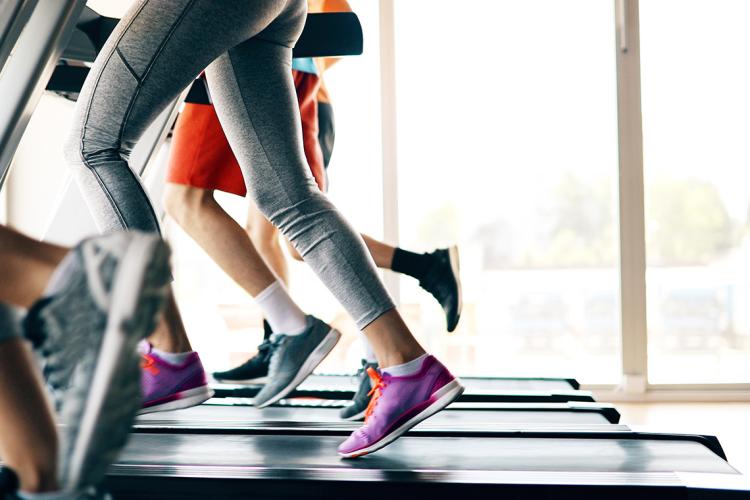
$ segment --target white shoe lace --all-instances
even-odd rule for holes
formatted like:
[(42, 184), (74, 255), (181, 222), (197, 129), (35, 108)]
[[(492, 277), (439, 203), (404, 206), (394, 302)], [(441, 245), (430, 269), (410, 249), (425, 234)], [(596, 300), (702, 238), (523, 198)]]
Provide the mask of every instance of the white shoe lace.
[(118, 259), (122, 257), (123, 250), (128, 240), (128, 235), (125, 233), (124, 233), (97, 238), (85, 243), (81, 248), (87, 281), (92, 297), (97, 305), (101, 310), (105, 310), (109, 308), (110, 302), (110, 295), (105, 283), (100, 272), (104, 260), (110, 255)]

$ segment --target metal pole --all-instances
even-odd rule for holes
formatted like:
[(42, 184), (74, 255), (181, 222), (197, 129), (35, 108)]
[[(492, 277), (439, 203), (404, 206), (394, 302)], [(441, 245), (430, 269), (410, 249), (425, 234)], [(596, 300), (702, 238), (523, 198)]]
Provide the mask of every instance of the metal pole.
[(36, 7), (15, 46), (13, 55), (8, 61), (0, 77), (0, 153), (0, 189), (4, 182), (12, 159), (35, 108), (58, 60), (74, 29), (77, 21), (86, 4), (86, 0), (55, 0)]

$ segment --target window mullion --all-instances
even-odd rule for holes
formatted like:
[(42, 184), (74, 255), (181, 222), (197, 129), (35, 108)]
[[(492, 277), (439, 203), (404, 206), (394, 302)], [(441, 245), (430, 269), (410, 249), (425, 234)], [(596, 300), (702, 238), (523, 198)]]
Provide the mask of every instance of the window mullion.
[[(386, 242), (398, 245), (399, 237), (398, 210), (397, 145), (396, 86), (395, 49), (394, 0), (380, 0), (379, 7), (380, 70), (381, 80), (381, 127), (383, 194), (383, 235)], [(396, 273), (386, 273), (384, 277), (386, 286), (396, 303), (400, 303), (400, 282)]]
[(622, 347), (622, 391), (633, 393), (645, 392), (647, 385), (647, 366), (646, 273), (645, 229), (642, 119), (641, 96), (639, 22), (639, 0), (615, 0), (616, 34), (616, 46), (619, 160), (619, 212), (620, 258), (621, 325)]

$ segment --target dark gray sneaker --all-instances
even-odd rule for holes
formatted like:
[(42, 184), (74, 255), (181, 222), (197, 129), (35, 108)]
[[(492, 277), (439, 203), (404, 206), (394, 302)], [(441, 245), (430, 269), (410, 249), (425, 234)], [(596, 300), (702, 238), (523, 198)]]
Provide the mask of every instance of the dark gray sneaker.
[(47, 381), (53, 390), (62, 427), (58, 478), (64, 491), (80, 491), (101, 481), (107, 468), (125, 444), (135, 415), (141, 404), (140, 373), (140, 356), (135, 348), (138, 342), (153, 331), (166, 294), (166, 287), (170, 280), (168, 248), (158, 235), (132, 232), (116, 234), (85, 240), (69, 253), (53, 277), (48, 295), (32, 307), (24, 323), (25, 333), (40, 356)]
[(292, 336), (280, 334), (275, 334), (270, 337), (273, 351), (270, 360), (268, 376), (269, 381), (255, 397), (254, 402), (255, 406), (261, 408), (268, 406), (278, 401), (291, 392), (308, 377), (321, 361), (328, 355), (338, 342), (341, 336), (339, 332), (315, 317), (307, 315), (307, 327), (304, 333)]
[(345, 420), (358, 421), (363, 420), (370, 400), (370, 392), (372, 388), (371, 380), (367, 371), (368, 368), (378, 370), (378, 363), (368, 363), (364, 358), (361, 362), (362, 366), (357, 372), (359, 383), (358, 389), (355, 394), (350, 405), (345, 407), (340, 410), (340, 417)]

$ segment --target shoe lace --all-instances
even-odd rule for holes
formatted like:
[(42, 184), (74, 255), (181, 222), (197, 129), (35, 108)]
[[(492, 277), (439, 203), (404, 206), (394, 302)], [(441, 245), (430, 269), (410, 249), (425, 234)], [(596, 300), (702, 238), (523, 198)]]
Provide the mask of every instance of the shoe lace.
[(352, 376), (352, 381), (355, 382), (359, 382), (362, 375), (366, 372), (367, 364), (366, 360), (363, 359), (361, 362), (361, 366), (357, 369), (356, 373)]
[(270, 339), (264, 339), (264, 341), (257, 347), (258, 355), (263, 361), (267, 361), (273, 352), (275, 345)]
[(101, 238), (84, 243), (81, 247), (81, 251), (84, 256), (83, 261), (87, 267), (86, 272), (86, 277), (91, 297), (101, 310), (106, 310), (109, 304), (110, 299), (107, 287), (98, 271), (101, 267), (106, 259), (111, 253), (118, 252), (121, 241), (108, 238)]
[(155, 366), (155, 361), (154, 357), (150, 354), (143, 354), (142, 357), (141, 368), (147, 371), (153, 375), (158, 375), (160, 371), (158, 367)]
[(365, 422), (366, 424), (374, 411), (378, 401), (383, 391), (386, 387), (386, 383), (382, 375), (376, 370), (371, 367), (367, 367), (366, 370), (372, 382), (372, 388), (367, 395), (372, 397), (371, 398), (365, 412)]
[(273, 374), (276, 373), (276, 369), (281, 359), (277, 356), (274, 356), (274, 354), (282, 345), (286, 339), (286, 335), (274, 335), (264, 342), (264, 344), (268, 343), (267, 350), (267, 354), (269, 361), (269, 376), (273, 377)]

